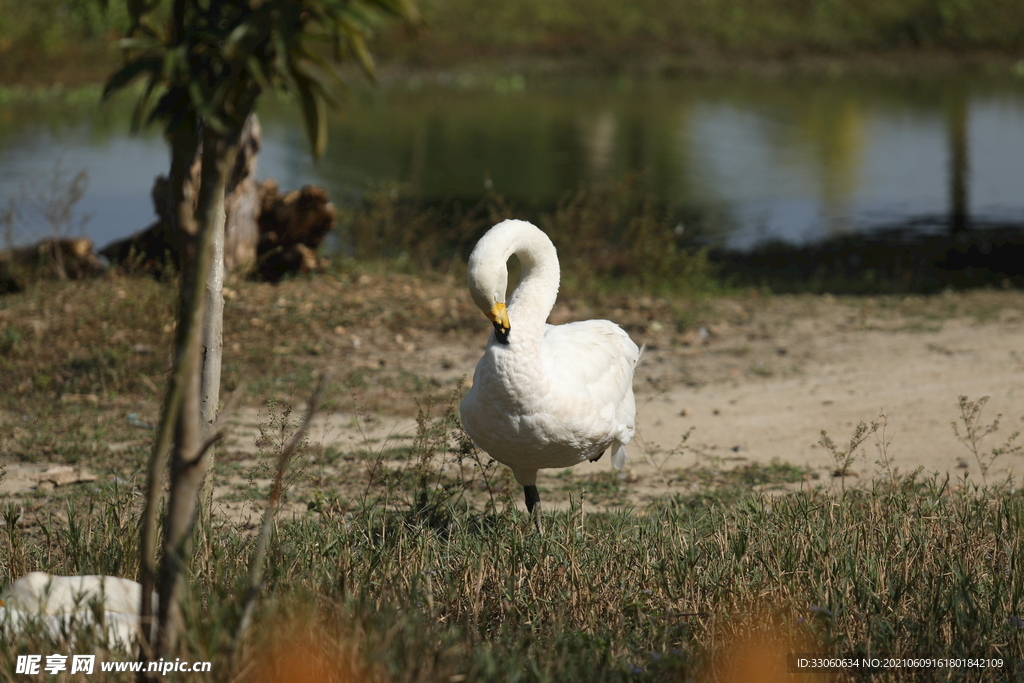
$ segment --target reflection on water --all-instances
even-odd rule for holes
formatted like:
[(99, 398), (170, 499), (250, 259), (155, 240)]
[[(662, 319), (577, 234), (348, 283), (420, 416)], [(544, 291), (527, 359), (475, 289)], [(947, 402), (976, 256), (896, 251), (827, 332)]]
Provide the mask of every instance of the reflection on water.
[[(1023, 222), (1024, 199), (1024, 80), (973, 78), (756, 78), (748, 76), (687, 79), (672, 82), (637, 83), (626, 80), (531, 82), (522, 91), (500, 92), (488, 87), (395, 86), (354, 96), (346, 112), (331, 123), (329, 155), (318, 164), (312, 164), (298, 118), (279, 105), (262, 110), (265, 144), (259, 174), (277, 178), (285, 188), (313, 182), (325, 185), (339, 201), (357, 197), (373, 182), (401, 180), (430, 202), (454, 198), (473, 200), (491, 188), (525, 207), (548, 207), (583, 182), (600, 182), (639, 173), (652, 192), (681, 215), (701, 217), (685, 229), (742, 249), (772, 238), (801, 244), (928, 217), (927, 230), (959, 230), (981, 221)], [(90, 188), (80, 208), (93, 214), (86, 231), (100, 245), (147, 225), (153, 218), (148, 194), (153, 177), (167, 168), (167, 153), (158, 134), (127, 138), (127, 101), (108, 108), (0, 106), (0, 202), (17, 193), (20, 185), (48, 172), (59, 156), (64, 169), (90, 171)]]

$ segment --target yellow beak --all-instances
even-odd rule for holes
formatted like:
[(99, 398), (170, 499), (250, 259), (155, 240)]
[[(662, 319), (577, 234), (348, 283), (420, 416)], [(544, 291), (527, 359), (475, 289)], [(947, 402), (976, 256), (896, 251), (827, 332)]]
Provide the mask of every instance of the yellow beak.
[(508, 336), (510, 329), (510, 324), (505, 303), (495, 303), (487, 316), (491, 321), (494, 326), (496, 339), (503, 344), (508, 344)]

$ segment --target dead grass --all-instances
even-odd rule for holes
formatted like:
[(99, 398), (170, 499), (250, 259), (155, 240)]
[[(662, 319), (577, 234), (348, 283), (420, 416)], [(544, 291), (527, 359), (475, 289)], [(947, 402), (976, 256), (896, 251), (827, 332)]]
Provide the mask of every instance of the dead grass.
[[(248, 642), (233, 644), (239, 600), (254, 545), (252, 524), (219, 518), (211, 543), (193, 561), (194, 592), (181, 658), (215, 661), (213, 681), (262, 666), (268, 677), (326, 675), (321, 655), (297, 663), (284, 656), (306, 638), (324, 642), (323, 657), (347, 663), (333, 670), (339, 680), (623, 681), (736, 680), (748, 660), (728, 654), (735, 646), (751, 653), (752, 667), (790, 643), (836, 653), (1021, 657), (1024, 598), (1020, 571), (1024, 498), (1011, 488), (896, 477), (842, 492), (785, 463), (727, 470), (710, 460), (688, 470), (663, 472), (677, 493), (636, 509), (619, 511), (622, 480), (613, 474), (572, 473), (548, 496), (571, 500), (568, 510), (553, 512), (542, 539), (513, 504), (520, 494), (504, 470), (460, 440), (453, 410), (459, 380), (474, 364), (488, 329), (455, 276), (391, 272), (380, 266), (341, 264), (326, 275), (274, 284), (234, 283), (226, 310), (226, 381), (249, 378), (248, 405), (297, 403), (322, 369), (354, 373), (335, 385), (327, 400), (361, 420), (379, 413), (423, 416), (415, 438), (318, 449), (314, 431), (310, 451), (298, 459), (269, 550), (267, 598)], [(172, 285), (111, 275), (80, 283), (41, 283), (23, 293), (0, 299), (0, 369), (12, 390), (0, 394), (0, 463), (35, 461), (81, 462), (102, 476), (96, 482), (18, 496), (0, 532), (0, 585), (29, 570), (134, 576), (137, 560), (138, 488), (168, 362)], [(675, 378), (703, 347), (744, 348), (744, 353), (705, 354), (717, 359), (713, 369), (688, 368), (694, 381), (711, 381), (762, 361), (778, 362), (779, 331), (791, 334), (798, 317), (832, 330), (906, 329), (960, 317), (989, 319), (1017, 315), (1022, 297), (1017, 292), (977, 291), (931, 297), (838, 298), (740, 293), (701, 302), (608, 292), (560, 301), (555, 321), (603, 315), (620, 321), (649, 346), (650, 377)], [(218, 462), (217, 477), (236, 482), (234, 498), (258, 509), (268, 487), (259, 459), (228, 446)], [(12, 677), (13, 655), (54, 647), (36, 635), (0, 647), (0, 678)], [(267, 459), (289, 427), (265, 412)], [(964, 671), (910, 673), (919, 680), (962, 680)], [(799, 365), (800, 346), (793, 341), (784, 360)], [(658, 386), (640, 378), (641, 395), (657, 396)]]

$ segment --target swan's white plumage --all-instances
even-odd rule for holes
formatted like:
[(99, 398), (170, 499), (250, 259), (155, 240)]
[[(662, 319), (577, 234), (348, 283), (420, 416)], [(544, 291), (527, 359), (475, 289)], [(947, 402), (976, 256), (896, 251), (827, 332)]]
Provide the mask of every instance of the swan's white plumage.
[(614, 467), (621, 469), (627, 460), (625, 448), (635, 431), (635, 402), (632, 387), (633, 371), (639, 357), (639, 348), (619, 326), (607, 320), (592, 320), (551, 326), (545, 323), (557, 296), (559, 270), (556, 250), (546, 235), (529, 222), (510, 220), (495, 225), (478, 243), (470, 257), (468, 282), (474, 301), (486, 313), (505, 301), (508, 257), (516, 253), (523, 267), (522, 280), (508, 301), (508, 344), (501, 343), (493, 333), (475, 371), (473, 385), (460, 406), (464, 426), (475, 442), (495, 459), (511, 467), (521, 486), (535, 485), (537, 469), (566, 467), (596, 458), (610, 448)]

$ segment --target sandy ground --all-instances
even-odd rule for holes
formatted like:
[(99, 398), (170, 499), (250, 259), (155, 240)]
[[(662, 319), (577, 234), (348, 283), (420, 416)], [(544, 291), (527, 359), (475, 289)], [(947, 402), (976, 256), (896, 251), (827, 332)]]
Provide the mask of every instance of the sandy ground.
[[(797, 376), (716, 382), (700, 387), (675, 387), (646, 401), (638, 410), (640, 453), (638, 470), (643, 473), (653, 466), (676, 467), (689, 465), (702, 458), (720, 458), (726, 461), (767, 463), (775, 459), (824, 471), (836, 468), (830, 453), (818, 443), (823, 429), (840, 445), (847, 444), (857, 422), (884, 421), (888, 458), (903, 473), (920, 467), (929, 472), (981, 475), (976, 459), (954, 435), (951, 423), (959, 418), (958, 395), (966, 395), (972, 399), (991, 396), (981, 418), (987, 423), (1002, 413), (1001, 429), (981, 444), (988, 451), (1024, 424), (1024, 365), (1017, 353), (1023, 342), (1021, 324), (981, 324), (955, 319), (932, 331), (900, 331), (866, 330), (815, 338), (813, 326), (800, 324), (796, 333), (805, 335), (813, 352)], [(868, 477), (879, 469), (877, 444), (883, 439), (881, 430), (867, 439), (852, 470)], [(990, 480), (1010, 470), (1018, 480), (1024, 472), (1024, 455), (998, 457), (989, 471)], [(682, 453), (671, 453), (681, 434), (694, 429)]]
[[(991, 397), (981, 416), (986, 425), (1002, 413), (1001, 428), (981, 441), (986, 454), (1024, 426), (1024, 317), (1015, 306), (1004, 306), (981, 322), (972, 317), (911, 317), (842, 304), (828, 298), (778, 300), (765, 309), (748, 311), (738, 323), (713, 325), (666, 344), (654, 334), (636, 341), (648, 344), (635, 381), (638, 400), (638, 431), (630, 450), (629, 471), (621, 476), (629, 502), (638, 504), (677, 489), (670, 472), (683, 468), (705, 466), (727, 469), (753, 462), (767, 464), (775, 460), (808, 468), (827, 484), (837, 466), (827, 449), (818, 444), (824, 429), (841, 448), (846, 446), (858, 422), (880, 422), (881, 428), (865, 440), (848, 471), (847, 486), (884, 474), (879, 445), (883, 444), (893, 472), (949, 473), (954, 480), (964, 476), (981, 481), (979, 462), (954, 434), (951, 423), (959, 419), (958, 396)], [(405, 444), (415, 432), (415, 422), (406, 419), (336, 415), (320, 420), (312, 431), (314, 441), (336, 444), (342, 450)], [(421, 352), (405, 362), (435, 368), (440, 380), (454, 373), (470, 375), (481, 350), (473, 345), (449, 344), (433, 350), (451, 361), (442, 369)], [(997, 457), (986, 475), (990, 482), (1024, 475), (1024, 454)], [(612, 468), (606, 457), (596, 464), (585, 463), (574, 468), (574, 474), (589, 474)], [(559, 470), (542, 471), (540, 487), (556, 488)], [(246, 418), (250, 432), (259, 419), (250, 413)]]
[[(1024, 315), (1020, 297), (1004, 298), (981, 318), (961, 313), (950, 316), (923, 315), (825, 296), (784, 298), (733, 305), (737, 311), (717, 318), (728, 321), (690, 329), (686, 334), (667, 334), (656, 323), (632, 334), (646, 349), (635, 380), (638, 403), (638, 431), (630, 448), (629, 470), (620, 477), (628, 501), (637, 504), (676, 490), (671, 472), (698, 465), (726, 469), (754, 462), (768, 464), (775, 460), (809, 468), (827, 485), (837, 464), (819, 442), (824, 429), (840, 447), (845, 446), (858, 422), (884, 419), (884, 429), (866, 439), (849, 470), (848, 484), (882, 474), (877, 445), (886, 441), (890, 466), (903, 474), (918, 469), (981, 481), (982, 471), (972, 453), (955, 438), (951, 424), (959, 418), (958, 396), (991, 397), (981, 417), (986, 425), (1002, 413), (1001, 429), (981, 442), (984, 453), (1001, 444), (1024, 423)], [(311, 441), (347, 453), (361, 450), (373, 452), (408, 444), (417, 427), (412, 419), (383, 416), (336, 414), (318, 418), (310, 432)], [(433, 377), (439, 386), (472, 372), (484, 341), (483, 325), (479, 339), (422, 338), (405, 353), (388, 352), (388, 362)], [(254, 408), (241, 411), (225, 450), (241, 470), (254, 464), (256, 427), (267, 414)], [(10, 464), (0, 494), (51, 486), (42, 474), (55, 463)], [(997, 457), (987, 475), (989, 481), (1024, 477), (1024, 454)], [(247, 514), (241, 504), (227, 501), (241, 483), (240, 475), (224, 482), (225, 510), (234, 519)], [(591, 474), (612, 468), (607, 459), (574, 467), (573, 474)], [(557, 489), (556, 470), (541, 473), (540, 488)], [(74, 480), (74, 475), (62, 472), (57, 486)]]

